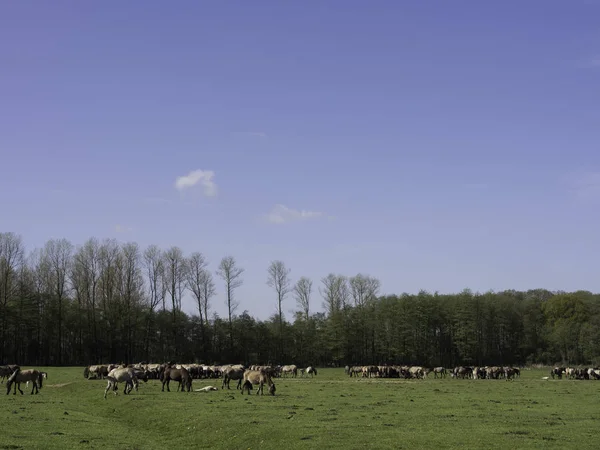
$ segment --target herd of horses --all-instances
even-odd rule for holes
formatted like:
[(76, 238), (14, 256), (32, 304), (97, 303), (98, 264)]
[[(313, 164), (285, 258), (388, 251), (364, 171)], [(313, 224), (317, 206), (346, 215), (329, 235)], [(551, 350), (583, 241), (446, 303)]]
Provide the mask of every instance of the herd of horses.
[(571, 367), (557, 367), (552, 368), (550, 372), (550, 376), (554, 379), (555, 378), (561, 379), (564, 375), (566, 379), (587, 380), (600, 380), (600, 369), (596, 367), (575, 368)]
[[(231, 389), (230, 385), (231, 381), (237, 381), (236, 389), (241, 391), (242, 395), (257, 386), (257, 394), (263, 395), (264, 387), (268, 386), (268, 394), (275, 395), (276, 389), (273, 379), (303, 376), (317, 376), (317, 369), (312, 366), (301, 368), (295, 365), (252, 365), (248, 367), (240, 364), (217, 365), (179, 364), (170, 362), (161, 364), (112, 364), (87, 366), (84, 370), (84, 377), (88, 379), (96, 378), (108, 380), (104, 395), (105, 400), (110, 390), (117, 396), (119, 383), (123, 384), (123, 393), (126, 395), (139, 388), (139, 381), (147, 382), (151, 379), (159, 380), (162, 384), (162, 392), (166, 388), (169, 393), (171, 380), (177, 384), (177, 391), (190, 393), (194, 379), (222, 379), (221, 389)], [(434, 378), (443, 378), (447, 376), (458, 379), (505, 379), (509, 380), (520, 377), (520, 369), (516, 367), (486, 366), (482, 367), (458, 366), (452, 369), (441, 367), (428, 368), (421, 366), (368, 365), (364, 366), (345, 366), (345, 372), (349, 377), (425, 379), (433, 372)], [(6, 380), (7, 396), (12, 389), (15, 396), (17, 390), (23, 395), (20, 383), (32, 384), (31, 394), (38, 394), (48, 373), (34, 369), (23, 370), (17, 365), (0, 365), (0, 377), (2, 384)], [(591, 368), (553, 367), (550, 372), (550, 377), (560, 379), (564, 376), (568, 379), (600, 379), (600, 368)], [(208, 386), (196, 391), (217, 390), (212, 386)]]
[(169, 393), (171, 380), (177, 383), (177, 392), (191, 392), (193, 379), (222, 379), (221, 389), (230, 389), (230, 381), (237, 381), (236, 389), (249, 394), (254, 386), (258, 386), (257, 394), (264, 395), (264, 385), (268, 386), (268, 392), (274, 396), (277, 389), (272, 379), (282, 377), (317, 376), (317, 369), (312, 366), (301, 368), (295, 365), (267, 365), (263, 366), (255, 365), (247, 367), (240, 364), (230, 365), (177, 364), (170, 362), (161, 364), (152, 364), (142, 363), (126, 365), (122, 364), (112, 364), (87, 366), (84, 370), (83, 376), (88, 379), (106, 379), (108, 383), (105, 390), (104, 399), (111, 389), (116, 396), (119, 383), (124, 383), (123, 393), (128, 395), (134, 388), (137, 392), (139, 385), (139, 380), (146, 382), (152, 378), (162, 382), (162, 392), (166, 388)]
[[(126, 366), (122, 365), (114, 367), (116, 365), (100, 366), (89, 366), (84, 371), (84, 376), (89, 379), (91, 373), (99, 374), (99, 378), (106, 378), (108, 383), (104, 393), (105, 400), (108, 392), (112, 390), (116, 396), (119, 383), (124, 383), (124, 394), (130, 393), (133, 389), (138, 390), (139, 380), (146, 382), (151, 378), (159, 379), (162, 384), (162, 392), (166, 389), (169, 393), (171, 380), (177, 383), (177, 392), (188, 392), (192, 391), (193, 378), (192, 373), (197, 375), (207, 373), (203, 371), (198, 371), (188, 365), (171, 363), (156, 365), (139, 364)], [(271, 395), (275, 395), (276, 389), (273, 379), (276, 373), (271, 366), (252, 366), (248, 369), (242, 365), (219, 366), (219, 374), (223, 377), (222, 388), (226, 387), (230, 389), (230, 380), (238, 380), (237, 388), (244, 394), (245, 390), (249, 395), (254, 386), (258, 386), (257, 394), (264, 395), (264, 386), (268, 385), (268, 391)], [(198, 390), (206, 391), (216, 389), (210, 386)]]
[(458, 366), (453, 369), (447, 369), (443, 367), (437, 367), (431, 368), (420, 366), (407, 366), (385, 365), (380, 366), (372, 365), (367, 366), (345, 366), (345, 373), (351, 377), (356, 377), (360, 376), (368, 378), (376, 377), (385, 378), (424, 379), (428, 377), (430, 373), (434, 373), (434, 378), (444, 378), (449, 374), (450, 377), (460, 379), (513, 379), (520, 376), (520, 369), (515, 367), (508, 367), (490, 366), (480, 367)]

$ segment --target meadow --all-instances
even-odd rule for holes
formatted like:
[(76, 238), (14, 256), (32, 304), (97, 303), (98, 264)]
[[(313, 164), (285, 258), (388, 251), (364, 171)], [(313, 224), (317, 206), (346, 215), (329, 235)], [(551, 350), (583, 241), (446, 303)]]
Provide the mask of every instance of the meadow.
[(599, 381), (543, 380), (549, 371), (539, 369), (523, 370), (521, 378), (514, 381), (436, 379), (416, 380), (348, 378), (341, 369), (321, 369), (316, 378), (276, 379), (277, 396), (242, 395), (232, 387), (230, 391), (220, 389), (220, 380), (194, 380), (193, 390), (208, 385), (218, 386), (219, 392), (189, 392), (161, 392), (161, 382), (152, 379), (130, 395), (110, 395), (104, 400), (105, 381), (84, 379), (81, 367), (45, 368), (49, 377), (38, 395), (30, 395), (31, 388), (23, 390), (26, 395), (7, 395), (3, 384), (0, 398), (0, 449), (155, 449), (162, 448), (283, 449), (342, 448), (346, 450), (364, 448), (565, 448), (597, 448), (600, 435)]

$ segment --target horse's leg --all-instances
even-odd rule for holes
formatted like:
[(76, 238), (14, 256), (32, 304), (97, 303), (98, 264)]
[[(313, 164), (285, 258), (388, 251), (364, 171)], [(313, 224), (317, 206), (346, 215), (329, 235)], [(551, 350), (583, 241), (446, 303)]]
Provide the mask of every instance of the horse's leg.
[(22, 396), (23, 394), (24, 396), (24, 392), (21, 390), (20, 383), (18, 385), (18, 389)]

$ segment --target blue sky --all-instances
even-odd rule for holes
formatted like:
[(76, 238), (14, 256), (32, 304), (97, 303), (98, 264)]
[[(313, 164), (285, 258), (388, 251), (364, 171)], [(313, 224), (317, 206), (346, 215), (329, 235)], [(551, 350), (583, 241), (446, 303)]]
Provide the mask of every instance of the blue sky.
[[(81, 245), (90, 236), (182, 248), (186, 254), (203, 251), (215, 271), (219, 259), (231, 253), (245, 269), (244, 284), (237, 292), (240, 307), (263, 319), (275, 311), (275, 296), (266, 283), (268, 262), (280, 258), (290, 267), (293, 281), (305, 274), (316, 283), (331, 271), (350, 276), (360, 272), (381, 278), (383, 293), (474, 290), (538, 288), (600, 291), (598, 256), (600, 252), (600, 2), (591, 0), (449, 1), (223, 1), (4, 2), (0, 8), (0, 230), (20, 232), (30, 250), (57, 236)], [(223, 314), (222, 283), (212, 309)], [(321, 309), (321, 298), (314, 292), (313, 309)], [(296, 306), (291, 298), (284, 303), (287, 314)]]

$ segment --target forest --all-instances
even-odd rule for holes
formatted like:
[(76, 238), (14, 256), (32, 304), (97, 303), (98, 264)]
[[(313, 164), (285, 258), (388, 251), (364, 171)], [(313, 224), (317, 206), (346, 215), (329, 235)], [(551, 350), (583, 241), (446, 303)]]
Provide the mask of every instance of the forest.
[[(249, 311), (238, 312), (236, 291), (242, 284), (244, 271), (233, 256), (224, 256), (214, 273), (208, 269), (208, 262), (200, 251), (186, 255), (178, 246), (163, 250), (154, 245), (142, 250), (137, 244), (91, 238), (79, 247), (64, 239), (51, 239), (41, 248), (26, 253), (23, 237), (13, 232), (0, 233), (0, 364), (72, 366), (108, 362), (161, 362), (170, 361), (206, 363), (281, 364), (340, 366), (347, 364), (418, 364), (430, 366), (480, 365), (577, 364), (600, 365), (600, 295), (586, 291), (554, 292), (543, 289), (477, 293), (467, 289), (451, 295), (422, 291), (416, 294), (381, 295), (379, 279), (361, 274), (346, 276), (331, 272), (318, 281), (302, 277), (293, 282), (284, 261), (274, 261), (264, 270), (278, 311), (266, 321), (256, 320)], [(223, 318), (210, 310), (218, 288), (225, 294), (227, 313)], [(187, 315), (180, 306), (185, 295), (195, 299), (196, 313)], [(283, 313), (283, 302), (293, 302), (298, 307), (289, 321)], [(314, 312), (316, 306), (323, 305), (323, 312)]]

